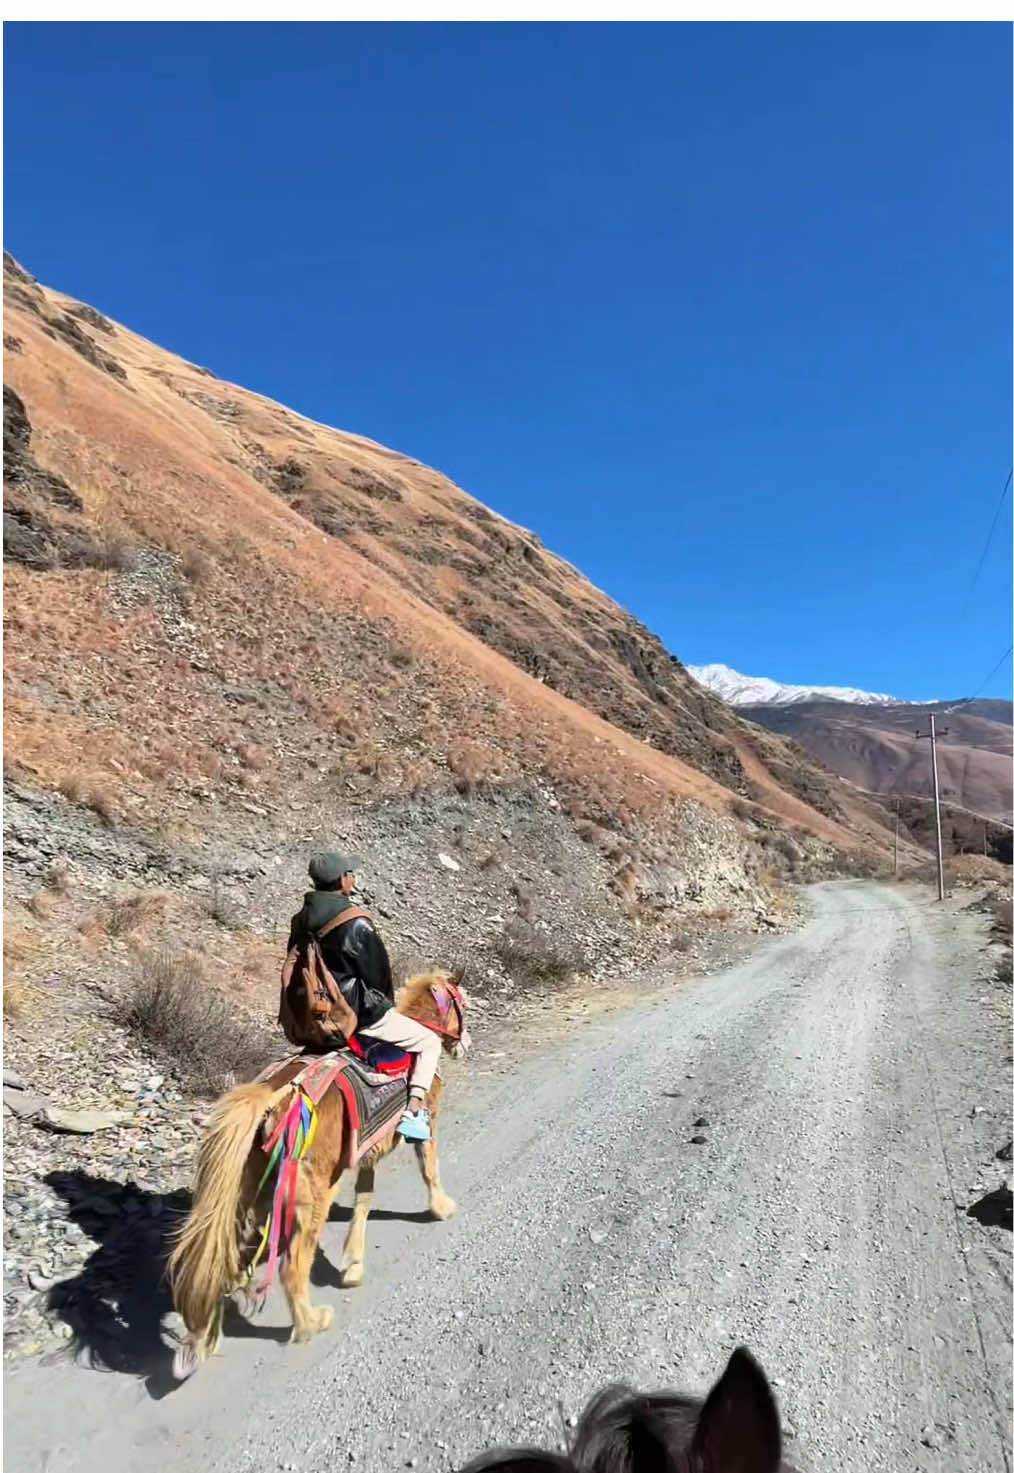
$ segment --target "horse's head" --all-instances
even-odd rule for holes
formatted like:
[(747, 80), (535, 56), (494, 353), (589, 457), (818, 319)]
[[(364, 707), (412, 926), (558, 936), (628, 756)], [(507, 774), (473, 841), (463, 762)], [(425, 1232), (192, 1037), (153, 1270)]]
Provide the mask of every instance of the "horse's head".
[(498, 1450), (474, 1458), (460, 1473), (586, 1473), (792, 1473), (790, 1466), (780, 1460), (780, 1416), (762, 1369), (742, 1347), (734, 1352), (723, 1374), (703, 1403), (695, 1398), (670, 1392), (641, 1395), (624, 1386), (607, 1387), (588, 1404), (581, 1418), (567, 1455), (530, 1449)]
[(430, 1028), (440, 1036), (444, 1049), (455, 1058), (462, 1058), (472, 1046), (466, 1020), (468, 1002), (467, 995), (459, 979), (444, 971), (433, 971), (410, 979), (401, 990), (398, 997), (398, 1010)]

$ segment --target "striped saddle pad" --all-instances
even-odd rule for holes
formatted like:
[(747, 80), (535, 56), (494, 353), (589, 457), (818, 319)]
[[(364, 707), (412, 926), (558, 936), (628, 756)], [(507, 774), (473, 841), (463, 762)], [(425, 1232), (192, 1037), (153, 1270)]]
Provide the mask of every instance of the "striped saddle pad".
[[(346, 1107), (347, 1130), (343, 1166), (347, 1169), (355, 1166), (364, 1154), (389, 1135), (407, 1104), (408, 1094), (406, 1078), (374, 1073), (349, 1051), (345, 1049), (325, 1054), (306, 1056), (306, 1064), (292, 1080), (316, 1106), (331, 1087), (341, 1091)], [(259, 1077), (265, 1080), (281, 1066), (275, 1063)]]

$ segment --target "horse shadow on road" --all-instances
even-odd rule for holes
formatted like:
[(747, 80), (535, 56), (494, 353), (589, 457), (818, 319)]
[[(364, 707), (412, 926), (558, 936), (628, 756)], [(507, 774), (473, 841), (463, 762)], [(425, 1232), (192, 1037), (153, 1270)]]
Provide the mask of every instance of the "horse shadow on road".
[[(122, 1183), (75, 1171), (53, 1171), (44, 1180), (66, 1205), (66, 1220), (75, 1223), (98, 1244), (78, 1273), (53, 1285), (46, 1294), (48, 1312), (70, 1326), (73, 1337), (65, 1353), (90, 1369), (140, 1377), (152, 1399), (161, 1399), (180, 1386), (171, 1373), (177, 1335), (165, 1323), (173, 1308), (165, 1272), (174, 1234), (192, 1203), (191, 1193), (183, 1188), (171, 1193), (152, 1192), (132, 1182)], [(227, 1304), (222, 1328), (225, 1337), (288, 1342), (289, 1326), (267, 1325), (245, 1318), (231, 1301)], [(340, 1288), (338, 1267), (319, 1248), (311, 1277), (317, 1287)], [(370, 1215), (373, 1221), (425, 1221), (429, 1214), (380, 1211)], [(333, 1206), (330, 1222), (348, 1223), (350, 1210)]]
[[(149, 1191), (131, 1182), (121, 1183), (74, 1171), (56, 1171), (46, 1176), (47, 1183), (67, 1205), (66, 1219), (79, 1225), (98, 1244), (78, 1273), (54, 1285), (47, 1293), (47, 1310), (70, 1326), (73, 1337), (66, 1353), (91, 1369), (141, 1377), (151, 1398), (160, 1399), (179, 1387), (171, 1372), (177, 1336), (163, 1323), (173, 1309), (165, 1271), (174, 1232), (191, 1206), (191, 1194), (185, 1189), (166, 1194)], [(289, 1332), (248, 1322), (229, 1304), (222, 1328), (227, 1336), (285, 1340)]]

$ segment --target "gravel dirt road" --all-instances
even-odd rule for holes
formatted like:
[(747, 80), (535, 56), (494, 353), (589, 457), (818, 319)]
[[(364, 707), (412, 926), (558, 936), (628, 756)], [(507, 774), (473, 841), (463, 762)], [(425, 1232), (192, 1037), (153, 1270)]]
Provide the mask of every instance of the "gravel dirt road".
[(493, 1442), (531, 1440), (554, 1446), (590, 1392), (609, 1379), (704, 1390), (736, 1343), (749, 1344), (774, 1381), (788, 1428), (787, 1455), (813, 1473), (983, 1473), (1010, 1468), (1010, 1232), (972, 1219), (965, 1209), (1004, 1178), (994, 1153), (1010, 1136), (1010, 1052), (1003, 997), (986, 977), (983, 919), (901, 889), (852, 882), (813, 890), (814, 917), (802, 933), (768, 944), (747, 963), (553, 1038), (515, 1062), (510, 1043), (491, 1045), (450, 1075), (442, 1151), (444, 1182), (461, 1207), (450, 1224), (422, 1221), (423, 1190), (409, 1158), (381, 1173), (364, 1288), (340, 1292), (333, 1270), (344, 1228), (338, 1208), (317, 1267), (317, 1300), (336, 1304), (336, 1329), (307, 1347), (286, 1347), (277, 1300), (250, 1326), (236, 1321), (221, 1356), (179, 1389), (169, 1391), (160, 1362), (145, 1381), (65, 1363), (24, 1366), (7, 1376), (5, 1451), (11, 1473), (144, 1473), (213, 1467), (225, 1473), (287, 1469), (448, 1470)]

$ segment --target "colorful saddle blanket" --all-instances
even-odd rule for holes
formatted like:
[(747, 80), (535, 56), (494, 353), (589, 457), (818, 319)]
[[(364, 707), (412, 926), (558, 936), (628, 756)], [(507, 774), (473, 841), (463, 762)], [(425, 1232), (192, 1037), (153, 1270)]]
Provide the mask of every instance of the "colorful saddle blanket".
[[(304, 1066), (292, 1081), (316, 1107), (330, 1087), (340, 1089), (346, 1106), (347, 1128), (342, 1166), (345, 1170), (354, 1167), (369, 1150), (390, 1134), (393, 1126), (407, 1105), (408, 1094), (404, 1068), (397, 1074), (376, 1072), (348, 1049), (325, 1054), (297, 1056), (305, 1059)], [(258, 1078), (267, 1079), (290, 1059), (265, 1069)]]

